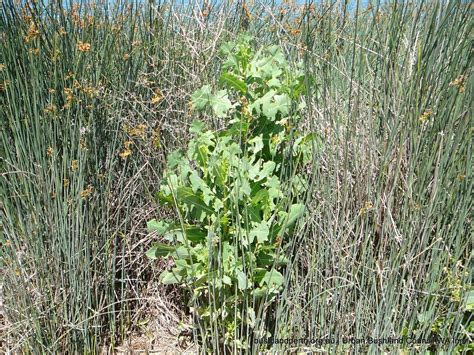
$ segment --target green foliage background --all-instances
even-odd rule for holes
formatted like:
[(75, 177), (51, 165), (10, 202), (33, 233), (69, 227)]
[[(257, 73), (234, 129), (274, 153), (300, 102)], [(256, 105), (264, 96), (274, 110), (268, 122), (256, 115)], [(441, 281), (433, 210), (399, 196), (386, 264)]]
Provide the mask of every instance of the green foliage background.
[[(306, 6), (216, 2), (182, 6), (157, 2), (86, 2), (64, 5), (59, 2), (14, 2), (10, 0), (1, 2), (0, 19), (0, 223), (2, 243), (2, 345), (8, 351), (50, 353), (113, 351), (131, 330), (140, 331), (139, 320), (147, 317), (147, 286), (155, 284), (161, 297), (186, 312), (187, 296), (159, 281), (158, 274), (170, 269), (166, 263), (150, 263), (144, 255), (153, 242), (165, 243), (164, 238), (146, 232), (147, 220), (174, 220), (173, 212), (155, 203), (154, 195), (159, 189), (171, 151), (188, 146), (191, 122), (198, 117), (212, 133), (226, 128), (226, 111), (238, 98), (219, 95), (222, 85), (230, 85), (233, 91), (247, 90), (233, 75), (219, 76), (234, 65), (219, 48), (244, 30), (256, 39), (255, 48), (281, 48), (281, 56), (295, 71), (300, 61), (305, 90), (301, 92), (298, 130), (317, 136), (310, 163), (304, 166), (308, 190), (290, 204), (305, 205), (306, 214), (294, 234), (289, 232), (286, 247), (287, 265), (279, 270), (284, 280), (272, 306), (271, 334), (282, 338), (438, 336), (472, 340), (472, 8), (462, 1), (410, 3), (396, 1), (383, 5), (373, 0), (369, 7), (350, 9), (334, 2)], [(400, 347), (410, 353), (468, 351), (469, 347), (451, 343), (445, 346), (422, 344)], [(194, 329), (196, 340), (210, 334), (216, 341), (207, 343), (205, 351), (223, 351), (220, 345), (221, 330), (211, 323), (211, 327)], [(253, 114), (278, 115), (275, 104), (285, 107), (287, 100), (270, 104), (262, 96)], [(347, 345), (336, 350), (380, 352), (393, 350), (393, 345)], [(214, 109), (197, 115), (188, 105), (197, 89), (200, 94), (194, 97), (195, 109), (204, 108), (207, 96), (217, 94)], [(274, 344), (272, 351), (292, 350), (286, 344)], [(206, 131), (194, 124), (193, 129), (199, 137)], [(256, 312), (255, 321), (265, 325), (264, 317)], [(279, 170), (292, 171), (285, 159)], [(259, 145), (258, 138), (252, 143), (255, 151)], [(266, 70), (265, 62), (255, 68)]]

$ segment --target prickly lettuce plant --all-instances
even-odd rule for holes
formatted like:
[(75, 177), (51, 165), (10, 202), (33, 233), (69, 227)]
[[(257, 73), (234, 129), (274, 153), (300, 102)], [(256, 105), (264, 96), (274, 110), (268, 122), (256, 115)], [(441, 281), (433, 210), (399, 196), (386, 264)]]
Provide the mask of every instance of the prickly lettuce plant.
[[(299, 168), (310, 160), (312, 135), (303, 136), (298, 130), (299, 113), (303, 108), (300, 97), (304, 88), (302, 72), (298, 69), (290, 69), (281, 50), (276, 45), (253, 53), (250, 37), (242, 37), (236, 42), (222, 46), (222, 53), (226, 59), (223, 65), (224, 72), (219, 79), (223, 89), (213, 90), (207, 84), (192, 95), (193, 108), (198, 112), (205, 112), (226, 121), (226, 129), (219, 131), (208, 130), (202, 121), (193, 121), (190, 130), (192, 136), (187, 149), (170, 154), (158, 198), (161, 204), (174, 208), (180, 217), (174, 221), (149, 221), (148, 229), (155, 232), (167, 242), (155, 244), (147, 253), (149, 258), (170, 257), (176, 266), (160, 275), (163, 284), (181, 284), (190, 290), (190, 301), (200, 333), (198, 337), (200, 345), (209, 350), (251, 348), (253, 337), (270, 336), (271, 317), (265, 315), (285, 284), (284, 269), (288, 259), (287, 246), (298, 220), (306, 211), (301, 201), (306, 189), (306, 181)], [(218, 340), (212, 334), (222, 335)]]

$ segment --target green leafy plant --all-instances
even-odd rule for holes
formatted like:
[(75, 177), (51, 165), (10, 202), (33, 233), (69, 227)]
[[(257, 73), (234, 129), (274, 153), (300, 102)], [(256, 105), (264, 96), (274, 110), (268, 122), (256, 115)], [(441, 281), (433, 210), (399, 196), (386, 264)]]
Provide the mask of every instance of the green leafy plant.
[[(193, 107), (198, 111), (207, 111), (214, 116), (226, 119), (227, 128), (220, 131), (208, 130), (202, 121), (194, 121), (189, 129), (193, 136), (186, 151), (176, 151), (169, 155), (165, 174), (158, 196), (159, 202), (176, 209), (179, 219), (175, 221), (149, 221), (148, 229), (155, 232), (168, 242), (155, 244), (147, 253), (149, 258), (171, 257), (175, 264), (174, 268), (161, 274), (160, 279), (165, 284), (182, 284), (192, 291), (190, 303), (194, 307), (196, 319), (204, 331), (200, 340), (204, 346), (224, 348), (249, 348), (252, 335), (257, 333), (256, 317), (271, 305), (284, 286), (285, 279), (283, 270), (287, 261), (287, 246), (299, 218), (305, 214), (305, 206), (300, 202), (306, 190), (306, 181), (299, 167), (309, 162), (313, 135), (303, 136), (298, 130), (299, 112), (304, 108), (299, 101), (304, 86), (302, 72), (296, 68), (291, 71), (280, 48), (272, 46), (253, 53), (250, 38), (245, 36), (222, 47), (222, 54), (226, 57), (220, 81), (224, 88), (215, 92), (207, 84), (192, 95)], [(223, 329), (223, 338), (216, 341), (206, 329)], [(259, 328), (260, 334), (268, 336), (270, 319), (266, 319), (267, 326)]]

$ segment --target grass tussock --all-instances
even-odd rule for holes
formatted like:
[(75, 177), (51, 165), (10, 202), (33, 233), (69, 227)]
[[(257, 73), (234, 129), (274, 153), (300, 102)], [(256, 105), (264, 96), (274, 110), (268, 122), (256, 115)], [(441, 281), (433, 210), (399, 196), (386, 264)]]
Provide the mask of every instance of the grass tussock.
[[(112, 351), (134, 332), (143, 332), (147, 325), (158, 320), (158, 328), (174, 327), (177, 346), (184, 347), (182, 339), (190, 326), (185, 295), (175, 287), (158, 285), (158, 272), (170, 268), (167, 261), (151, 263), (144, 256), (155, 236), (146, 233), (146, 222), (152, 218), (164, 218), (173, 213), (160, 207), (155, 200), (168, 153), (187, 144), (189, 124), (197, 114), (190, 109), (191, 94), (205, 83), (216, 88), (221, 62), (219, 46), (245, 31), (254, 37), (257, 46), (280, 45), (289, 63), (304, 62), (306, 88), (301, 129), (321, 136), (307, 170), (308, 192), (302, 202), (310, 213), (290, 240), (290, 261), (285, 273), (285, 285), (273, 308), (272, 336), (281, 339), (326, 339), (317, 344), (275, 344), (269, 347), (272, 351), (310, 350), (379, 352), (397, 349), (413, 353), (427, 351), (468, 352), (473, 341), (472, 298), (472, 148), (473, 125), (472, 120), (472, 5), (460, 1), (411, 3), (395, 1), (385, 4), (372, 0), (367, 7), (330, 1), (300, 5), (287, 1), (277, 7), (270, 2), (209, 2), (187, 5), (171, 2), (17, 2), (6, 0), (0, 4), (0, 217), (2, 252), (2, 347), (11, 352), (68, 353), (95, 353), (105, 348)], [(402, 337), (463, 339), (462, 344), (342, 344), (342, 338), (397, 338)], [(215, 130), (224, 127), (224, 121), (211, 115), (200, 115)], [(222, 352), (217, 342), (206, 351)], [(339, 338), (340, 345), (324, 344)], [(221, 329), (211, 329), (219, 340)], [(258, 352), (257, 345), (244, 351)]]

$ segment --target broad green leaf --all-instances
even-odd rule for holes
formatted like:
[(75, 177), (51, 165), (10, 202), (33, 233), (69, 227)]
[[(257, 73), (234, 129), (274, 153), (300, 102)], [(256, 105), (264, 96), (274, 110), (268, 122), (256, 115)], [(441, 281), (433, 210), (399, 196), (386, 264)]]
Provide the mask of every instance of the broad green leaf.
[(216, 116), (220, 118), (228, 116), (227, 115), (229, 110), (234, 106), (228, 98), (227, 91), (225, 90), (219, 90), (213, 98), (211, 105)]
[(275, 169), (276, 165), (277, 164), (273, 161), (268, 161), (264, 163), (262, 169), (259, 174), (258, 180), (260, 180), (267, 177), (271, 175)]
[(255, 268), (253, 272), (253, 278), (256, 283), (261, 283), (267, 271), (265, 268)]
[(170, 253), (174, 252), (176, 248), (172, 246), (166, 244), (160, 243), (156, 243), (146, 252), (146, 256), (151, 259), (156, 259), (159, 257), (164, 257), (168, 255)]
[[(195, 243), (200, 242), (206, 240), (207, 234), (198, 227), (190, 225), (186, 225), (185, 228), (185, 233), (187, 240)], [(182, 229), (180, 225), (175, 226), (170, 228), (170, 230), (164, 234), (164, 238), (171, 242), (178, 242), (183, 243), (185, 242), (184, 235)]]
[(205, 108), (209, 103), (211, 99), (212, 94), (211, 87), (208, 85), (204, 85), (199, 89), (194, 92), (192, 96), (191, 95), (193, 105), (197, 110), (201, 110)]
[(190, 180), (193, 192), (195, 193), (200, 190), (202, 191), (203, 189), (208, 188), (208, 187), (203, 179), (194, 171), (193, 171), (189, 177), (189, 181)]
[(250, 231), (249, 236), (249, 243), (253, 243), (254, 239), (256, 238), (259, 243), (262, 243), (268, 240), (269, 230), (267, 223), (263, 220), (262, 222), (258, 224)]
[(235, 74), (229, 72), (223, 73), (220, 77), (220, 82), (226, 84), (229, 88), (233, 88), (239, 91), (244, 94), (245, 94), (247, 90), (245, 82), (238, 78)]
[(434, 310), (433, 309), (420, 313), (417, 314), (417, 318), (420, 323), (426, 323), (430, 322), (432, 317), (434, 313)]
[(267, 84), (268, 84), (269, 87), (274, 88), (279, 88), (281, 87), (281, 83), (279, 79), (275, 78), (273, 78), (269, 80)]
[(180, 227), (179, 228), (170, 230), (163, 235), (164, 239), (170, 242), (175, 242), (184, 243), (184, 235)]
[(262, 138), (263, 135), (262, 134), (260, 135), (255, 137), (250, 140), (249, 139), (249, 143), (253, 145), (252, 150), (253, 154), (256, 154), (262, 150), (264, 146)]
[(192, 123), (190, 128), (190, 132), (196, 134), (202, 132), (205, 126), (205, 125), (202, 121), (194, 120)]
[(155, 219), (153, 219), (147, 222), (147, 228), (148, 232), (156, 232), (157, 235), (161, 235), (165, 233), (168, 229), (169, 228), (169, 224), (163, 221), (158, 221)]
[(257, 265), (260, 266), (267, 266), (274, 265), (278, 266), (285, 265), (288, 263), (288, 258), (283, 255), (276, 256), (275, 253), (261, 252), (257, 257)]
[(186, 234), (187, 239), (193, 242), (201, 242), (207, 239), (207, 233), (203, 231), (198, 227), (192, 226), (190, 226), (185, 228)]
[(246, 196), (250, 196), (251, 192), (251, 188), (249, 182), (246, 178), (243, 178), (236, 180), (234, 184), (237, 194), (237, 195), (239, 199), (243, 199), (245, 195)]
[(232, 286), (232, 281), (230, 277), (226, 275), (223, 275), (222, 280), (223, 283), (230, 286), (231, 284)]
[(274, 269), (272, 269), (266, 273), (260, 284), (260, 285), (267, 284), (269, 288), (270, 287), (274, 285), (279, 286), (277, 287), (281, 286), (284, 282), (284, 278), (282, 274)]
[(276, 117), (276, 113), (280, 112), (283, 117), (288, 115), (290, 110), (291, 105), (291, 101), (290, 97), (286, 94), (277, 95), (275, 90), (269, 90), (265, 95), (258, 99), (253, 102), (249, 107), (251, 110), (255, 110), (257, 114), (262, 114), (266, 117), (273, 121)]
[(167, 158), (167, 165), (168, 169), (173, 169), (178, 166), (183, 158), (183, 156), (181, 152), (179, 151), (174, 151), (170, 153)]
[(286, 227), (290, 226), (294, 223), (304, 214), (305, 210), (305, 208), (303, 204), (293, 204), (290, 208), (290, 210), (288, 214), (288, 219), (286, 223)]
[(173, 257), (177, 259), (190, 259), (191, 257), (192, 251), (191, 249), (184, 246), (179, 246), (181, 247), (176, 248), (175, 252), (173, 253), (172, 254)]
[(193, 192), (192, 188), (188, 187), (180, 187), (177, 191), (177, 197), (178, 201), (183, 203), (187, 206), (190, 211), (192, 210), (196, 217), (201, 220), (208, 214), (212, 214), (213, 210), (208, 206), (204, 202), (200, 196)]
[(241, 290), (246, 290), (248, 287), (248, 282), (247, 277), (243, 271), (239, 270), (236, 271), (236, 276), (238, 284), (238, 288)]
[(175, 284), (181, 282), (182, 278), (181, 276), (177, 274), (172, 272), (165, 271), (161, 273), (159, 278), (162, 283), (166, 285), (173, 284)]
[(208, 106), (212, 108), (215, 115), (220, 118), (226, 117), (229, 110), (234, 106), (229, 99), (228, 95), (226, 90), (221, 90), (214, 94), (213, 95), (209, 85), (206, 85), (201, 88), (195, 91), (192, 97), (192, 101), (194, 106), (197, 110), (201, 110)]
[(262, 188), (263, 189), (258, 190), (252, 198), (252, 204), (257, 204), (260, 202), (264, 203), (265, 204), (268, 199), (268, 192), (266, 189)]
[(172, 205), (174, 202), (172, 195), (168, 194), (163, 191), (158, 191), (155, 196), (158, 201), (164, 205)]
[(262, 298), (266, 296), (268, 292), (268, 290), (265, 286), (263, 287), (257, 288), (253, 290), (252, 295), (257, 299)]

